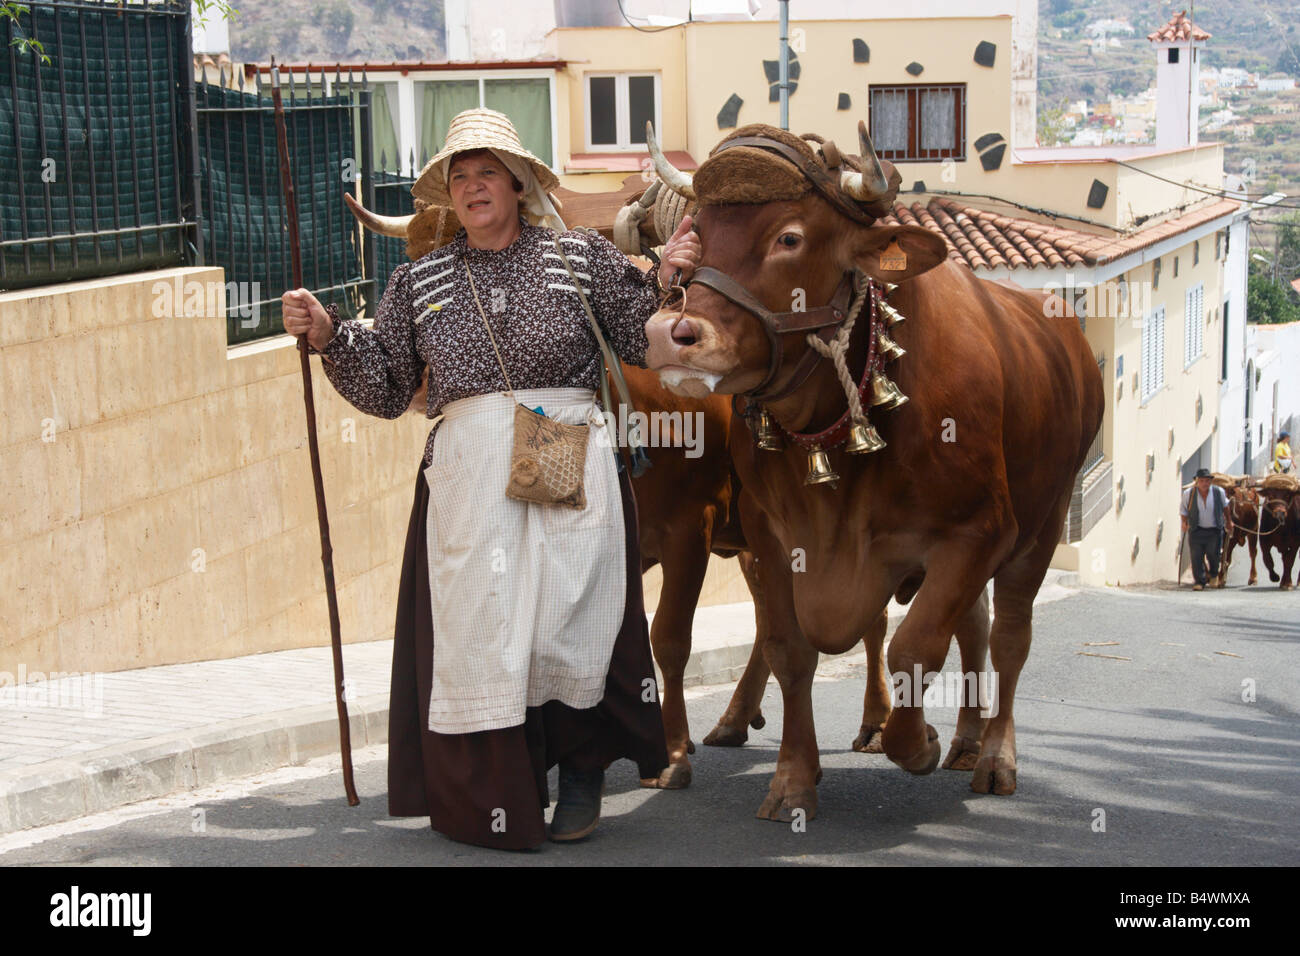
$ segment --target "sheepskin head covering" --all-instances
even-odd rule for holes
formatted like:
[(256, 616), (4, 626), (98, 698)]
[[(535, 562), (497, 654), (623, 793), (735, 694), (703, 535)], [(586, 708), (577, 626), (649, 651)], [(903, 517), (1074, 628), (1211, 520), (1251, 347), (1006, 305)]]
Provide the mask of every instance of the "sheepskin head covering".
[(766, 150), (748, 146), (737, 146), (719, 152), (719, 148), (729, 141), (742, 137), (760, 136), (778, 141), (796, 150), (811, 161), (815, 158), (812, 147), (797, 136), (781, 129), (763, 124), (751, 124), (738, 129), (719, 142), (692, 176), (692, 185), (701, 204), (762, 203), (803, 198), (813, 187), (800, 171), (787, 160)]
[[(750, 146), (736, 146), (718, 152), (729, 141), (743, 137), (765, 137), (786, 145), (830, 173), (832, 180), (843, 170), (861, 171), (861, 164), (857, 156), (842, 154), (827, 144), (826, 148), (835, 158), (835, 169), (828, 168), (820, 136), (801, 137), (767, 124), (752, 124), (737, 129), (718, 143), (692, 177), (692, 184), (701, 205), (741, 203), (759, 204), (768, 202), (800, 199), (813, 189), (812, 183), (790, 161), (768, 150)], [(884, 195), (871, 203), (855, 202), (859, 209), (878, 220), (890, 214), (902, 177), (891, 162), (880, 161), (889, 187)]]

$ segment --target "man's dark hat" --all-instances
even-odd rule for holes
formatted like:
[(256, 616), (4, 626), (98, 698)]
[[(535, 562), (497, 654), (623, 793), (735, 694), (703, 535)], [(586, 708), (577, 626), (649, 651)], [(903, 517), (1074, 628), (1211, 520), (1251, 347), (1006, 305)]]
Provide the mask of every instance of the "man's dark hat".
[(1207, 468), (1199, 468), (1196, 472), (1196, 478), (1208, 478), (1212, 476), (1211, 471)]

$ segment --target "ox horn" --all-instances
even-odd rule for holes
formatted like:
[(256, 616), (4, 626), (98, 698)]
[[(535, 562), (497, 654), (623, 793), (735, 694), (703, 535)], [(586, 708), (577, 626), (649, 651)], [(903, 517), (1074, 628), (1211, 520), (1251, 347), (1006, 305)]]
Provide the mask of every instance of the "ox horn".
[(847, 195), (860, 202), (871, 202), (880, 198), (888, 192), (888, 182), (867, 132), (865, 123), (860, 119), (858, 127), (863, 172), (843, 171), (841, 178), (841, 187)]
[(661, 180), (671, 189), (689, 200), (695, 200), (696, 196), (690, 175), (673, 167), (663, 154), (655, 137), (652, 122), (646, 121), (646, 140), (647, 148), (653, 160), (656, 172)]
[(344, 197), (353, 214), (364, 227), (382, 235), (406, 239), (408, 234), (408, 228), (415, 215), (397, 216), (384, 216), (371, 212), (353, 198), (350, 193), (345, 192)]

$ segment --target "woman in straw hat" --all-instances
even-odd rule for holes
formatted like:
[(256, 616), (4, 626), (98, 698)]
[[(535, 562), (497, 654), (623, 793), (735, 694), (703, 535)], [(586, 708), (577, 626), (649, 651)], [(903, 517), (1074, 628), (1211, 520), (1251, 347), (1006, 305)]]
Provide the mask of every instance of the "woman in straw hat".
[[(635, 500), (595, 396), (605, 365), (582, 300), (585, 295), (612, 348), (624, 361), (644, 367), (646, 321), (656, 307), (659, 286), (678, 267), (689, 275), (700, 255), (687, 221), (667, 245), (659, 274), (644, 275), (609, 242), (595, 234), (567, 231), (549, 194), (559, 183), (548, 167), (524, 148), (506, 115), (478, 108), (454, 117), (443, 149), (428, 163), (411, 191), (418, 201), (452, 208), (462, 227), (451, 242), (393, 272), (371, 329), (340, 317), (302, 288), (283, 295), (285, 330), (305, 334), (338, 392), (362, 412), (394, 419), (405, 412), (428, 366), (427, 414), (436, 420), (417, 479), (399, 593), (392, 677), (388, 779), (390, 815), (429, 816), (434, 829), (458, 841), (511, 849), (538, 847), (546, 838), (547, 770), (559, 763), (559, 793), (548, 836), (559, 841), (582, 839), (596, 827), (606, 765), (622, 757), (636, 762), (643, 783), (658, 777), (667, 759), (642, 597)], [(581, 509), (506, 497), (517, 402), (567, 424), (590, 424)]]

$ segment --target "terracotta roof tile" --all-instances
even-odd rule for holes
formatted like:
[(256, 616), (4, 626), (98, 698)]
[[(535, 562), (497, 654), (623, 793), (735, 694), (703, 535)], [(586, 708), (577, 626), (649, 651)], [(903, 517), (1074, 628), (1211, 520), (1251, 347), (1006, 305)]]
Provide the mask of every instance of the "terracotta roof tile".
[(896, 203), (892, 215), (881, 221), (891, 224), (917, 225), (935, 232), (945, 238), (950, 258), (975, 270), (1007, 267), (1011, 269), (1104, 264), (1235, 211), (1241, 204), (1231, 199), (1215, 200), (1179, 216), (1130, 233), (1094, 234), (963, 206), (946, 197), (933, 197), (924, 205), (916, 201), (909, 207)]
[(1210, 39), (1212, 35), (1194, 24), (1187, 16), (1186, 9), (1171, 16), (1170, 21), (1148, 36), (1148, 40), (1154, 42), (1171, 42), (1186, 41), (1190, 39), (1201, 41)]

